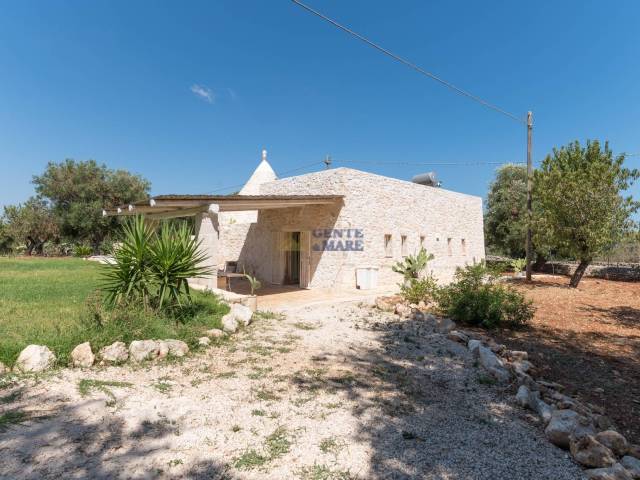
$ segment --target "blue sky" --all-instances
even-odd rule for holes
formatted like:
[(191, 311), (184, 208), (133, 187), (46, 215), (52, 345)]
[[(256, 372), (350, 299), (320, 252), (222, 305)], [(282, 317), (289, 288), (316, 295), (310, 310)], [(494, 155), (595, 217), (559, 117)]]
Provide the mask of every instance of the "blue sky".
[[(446, 188), (484, 196), (495, 165), (444, 167), (384, 165), (378, 162), (504, 162), (525, 160), (525, 127), (453, 93), (340, 32), (286, 0), (194, 2), (124, 1), (1, 1), (0, 20), (0, 205), (23, 201), (32, 193), (31, 176), (41, 172), (48, 161), (92, 158), (111, 167), (128, 169), (151, 179), (153, 193), (199, 193), (215, 191), (244, 182), (259, 161), (261, 148), (266, 148), (275, 171), (285, 172), (332, 156), (337, 166), (343, 161), (373, 162), (349, 166), (406, 179), (419, 172), (435, 169)], [(534, 158), (539, 161), (550, 149), (576, 139), (609, 139), (614, 150), (640, 153), (640, 42), (637, 32), (640, 2), (539, 1), (535, 2), (364, 1), (308, 0), (309, 4), (425, 68), (521, 117), (530, 109), (534, 112)], [(640, 167), (640, 156), (630, 157), (629, 165)]]

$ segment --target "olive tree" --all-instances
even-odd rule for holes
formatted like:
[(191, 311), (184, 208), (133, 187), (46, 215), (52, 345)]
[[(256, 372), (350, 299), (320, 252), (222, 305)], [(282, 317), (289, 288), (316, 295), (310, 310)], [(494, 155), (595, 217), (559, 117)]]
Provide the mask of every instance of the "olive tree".
[(524, 257), (527, 225), (526, 205), (527, 191), (527, 171), (526, 166), (513, 164), (506, 164), (497, 169), (495, 178), (490, 185), (487, 197), (484, 223), (487, 246), (495, 252), (517, 258)]
[(58, 235), (58, 228), (53, 214), (47, 202), (37, 198), (32, 197), (23, 204), (4, 207), (4, 216), (6, 223), (6, 233), (15, 241), (24, 243), (26, 247), (26, 252), (29, 256), (34, 253), (42, 255), (44, 243), (54, 238)]
[(554, 149), (552, 154), (547, 156), (535, 173), (534, 182), (534, 197), (538, 205), (535, 215), (535, 241), (537, 245), (544, 245), (562, 255), (577, 259), (579, 264), (570, 280), (570, 287), (577, 287), (585, 271), (594, 258), (620, 239), (635, 226), (631, 216), (640, 206), (631, 196), (624, 193), (640, 175), (638, 170), (624, 167), (624, 155), (614, 156), (607, 142), (603, 146), (596, 140), (587, 142), (584, 148), (576, 141), (559, 149)]

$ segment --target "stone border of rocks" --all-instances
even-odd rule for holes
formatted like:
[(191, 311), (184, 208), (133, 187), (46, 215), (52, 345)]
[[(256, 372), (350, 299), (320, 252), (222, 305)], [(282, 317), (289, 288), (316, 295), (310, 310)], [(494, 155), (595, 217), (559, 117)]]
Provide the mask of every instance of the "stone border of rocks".
[[(156, 340), (134, 340), (127, 346), (124, 342), (118, 341), (102, 348), (95, 355), (89, 341), (77, 345), (70, 354), (70, 366), (80, 368), (88, 368), (93, 366), (97, 361), (99, 365), (119, 365), (129, 361), (137, 363), (160, 360), (169, 357), (181, 358), (189, 353), (189, 346), (183, 341), (174, 339)], [(56, 356), (47, 346), (31, 344), (24, 348), (20, 353), (13, 368), (14, 373), (38, 373), (52, 368), (56, 363)], [(235, 333), (241, 325), (245, 327), (251, 323), (253, 316), (253, 310), (243, 305), (234, 303), (230, 305), (230, 312), (222, 317), (222, 329), (211, 329), (204, 332), (205, 336), (198, 338), (199, 345), (205, 347), (211, 344), (211, 338), (216, 338)], [(0, 375), (6, 374), (10, 372), (9, 368), (0, 362)]]
[(476, 334), (459, 329), (451, 319), (438, 317), (422, 311), (423, 305), (406, 305), (399, 296), (377, 297), (374, 303), (378, 309), (394, 313), (398, 316), (431, 323), (436, 333), (446, 335), (449, 340), (464, 345), (479, 363), (499, 384), (519, 385), (514, 401), (520, 406), (537, 414), (545, 427), (544, 434), (548, 441), (562, 449), (569, 451), (573, 459), (584, 468), (587, 478), (591, 480), (640, 480), (640, 445), (631, 445), (624, 436), (614, 430), (612, 423), (604, 414), (604, 410), (594, 405), (577, 400), (562, 393), (564, 386), (537, 377), (536, 367), (528, 360), (528, 352), (508, 350), (506, 346), (498, 344), (487, 335), (483, 338)]

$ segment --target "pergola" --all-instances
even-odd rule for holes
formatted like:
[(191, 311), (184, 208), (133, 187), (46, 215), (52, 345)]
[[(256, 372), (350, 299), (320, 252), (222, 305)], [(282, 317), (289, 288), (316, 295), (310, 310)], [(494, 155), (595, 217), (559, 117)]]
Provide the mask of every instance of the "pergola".
[(310, 205), (332, 205), (342, 201), (344, 195), (160, 195), (147, 200), (121, 206), (115, 209), (103, 209), (103, 216), (131, 216), (141, 214), (154, 218), (171, 218), (189, 216), (207, 212), (216, 214), (222, 212), (253, 211), (257, 210), (302, 207)]

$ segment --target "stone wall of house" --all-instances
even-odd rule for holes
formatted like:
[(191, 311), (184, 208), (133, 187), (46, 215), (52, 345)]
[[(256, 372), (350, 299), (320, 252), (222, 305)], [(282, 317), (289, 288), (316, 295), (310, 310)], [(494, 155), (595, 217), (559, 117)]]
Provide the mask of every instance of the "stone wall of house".
[(253, 211), (246, 212), (222, 212), (218, 215), (219, 231), (219, 250), (216, 260), (219, 269), (223, 269), (226, 261), (239, 261), (248, 233), (252, 224), (256, 223), (258, 213)]
[[(279, 229), (321, 231), (327, 230), (343, 232), (358, 230), (363, 236), (363, 251), (324, 251), (312, 253), (311, 264), (312, 278), (311, 287), (355, 286), (355, 269), (362, 266), (379, 266), (378, 285), (395, 285), (401, 278), (391, 271), (391, 266), (405, 254), (416, 253), (422, 244), (435, 258), (427, 268), (443, 283), (451, 281), (456, 267), (482, 260), (485, 256), (483, 230), (482, 203), (481, 198), (421, 185), (345, 168), (339, 168), (265, 183), (261, 187), (261, 194), (337, 194), (345, 196), (343, 206), (332, 209), (324, 206), (266, 211), (260, 213), (258, 223), (251, 227), (242, 256), (255, 264), (256, 271), (263, 279), (270, 280), (272, 263), (273, 232)], [(385, 252), (385, 235), (391, 235), (391, 253)], [(312, 245), (319, 245), (325, 240), (322, 236), (312, 237)]]

